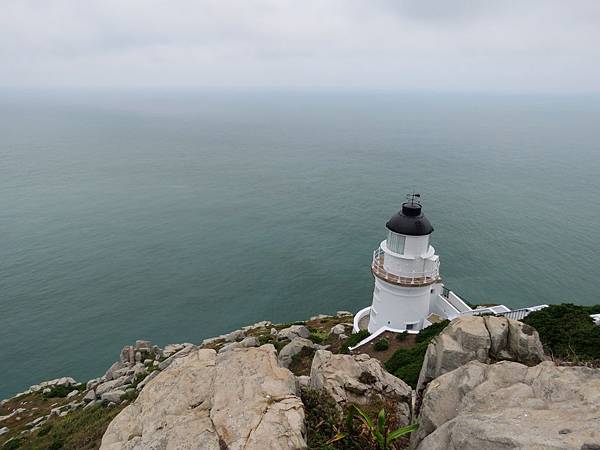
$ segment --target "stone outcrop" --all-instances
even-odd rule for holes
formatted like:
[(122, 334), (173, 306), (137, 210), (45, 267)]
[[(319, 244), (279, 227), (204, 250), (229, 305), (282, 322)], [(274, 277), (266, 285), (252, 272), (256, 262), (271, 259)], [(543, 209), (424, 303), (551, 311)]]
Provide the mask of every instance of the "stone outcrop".
[(187, 356), (175, 359), (166, 370), (160, 373), (146, 385), (135, 402), (124, 409), (110, 424), (102, 440), (101, 450), (174, 448), (181, 449), (275, 449), (299, 449), (306, 448), (304, 432), (304, 413), (302, 403), (296, 395), (296, 380), (291, 372), (278, 366), (274, 347), (270, 344), (255, 348), (240, 348), (217, 354), (213, 349), (194, 349)]
[(325, 350), (318, 350), (313, 359), (310, 375), (310, 387), (319, 390), (324, 390), (334, 399), (341, 409), (348, 404), (366, 405), (376, 403), (386, 403), (395, 409), (394, 413), (401, 424), (409, 424), (411, 417), (412, 390), (406, 383), (387, 372), (376, 359), (372, 358), (365, 354), (353, 355), (334, 354)]
[(293, 358), (300, 353), (306, 348), (309, 349), (313, 349), (317, 348), (316, 344), (309, 340), (304, 338), (296, 337), (289, 343), (284, 346), (280, 351), (278, 356), (278, 360), (279, 364), (283, 367), (288, 368), (292, 362)]
[(516, 361), (528, 365), (535, 365), (545, 360), (543, 348), (536, 330), (521, 322), (500, 317), (486, 316), (475, 316), (471, 317), (462, 317), (454, 320), (429, 344), (420, 374), (417, 389), (419, 394), (430, 381), (471, 361), (475, 360), (485, 363), (491, 363), (502, 360)]
[(425, 391), (418, 423), (419, 427), (412, 437), (411, 448), (418, 450), (438, 450), (453, 449), (470, 450), (547, 449), (585, 449), (600, 448), (600, 370), (583, 367), (557, 367), (551, 362), (544, 362), (532, 367), (509, 361), (488, 365), (473, 361), (432, 381)]
[(54, 380), (45, 381), (36, 385), (31, 386), (25, 393), (33, 392), (42, 391), (47, 388), (50, 388), (62, 386), (72, 386), (77, 384), (76, 380), (70, 377), (61, 377), (63, 378), (52, 379)]
[(229, 351), (236, 348), (243, 348), (256, 347), (260, 345), (259, 339), (253, 336), (249, 336), (238, 342), (234, 342), (224, 345), (219, 351), (219, 353)]
[(281, 330), (277, 334), (277, 339), (282, 340), (286, 339), (290, 341), (297, 337), (306, 339), (310, 336), (310, 332), (306, 326), (302, 325), (293, 325), (289, 327)]

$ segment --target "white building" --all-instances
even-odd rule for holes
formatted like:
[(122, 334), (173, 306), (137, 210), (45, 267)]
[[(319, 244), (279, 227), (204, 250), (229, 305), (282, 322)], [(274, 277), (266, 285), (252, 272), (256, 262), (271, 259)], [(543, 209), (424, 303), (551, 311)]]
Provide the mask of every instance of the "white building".
[(371, 337), (360, 343), (360, 345), (385, 331), (407, 332), (417, 332), (435, 322), (464, 315), (476, 315), (486, 313), (505, 315), (510, 318), (521, 319), (530, 312), (547, 306), (543, 305), (511, 311), (505, 305), (472, 309), (457, 295), (444, 287), (440, 273), (440, 260), (434, 248), (430, 244), (430, 236), (434, 229), (423, 213), (421, 204), (416, 199), (417, 195), (413, 194), (408, 202), (404, 203), (401, 210), (386, 223), (387, 237), (374, 252), (371, 267), (375, 282), (372, 305), (359, 311), (354, 318), (354, 332), (366, 329), (371, 333)]

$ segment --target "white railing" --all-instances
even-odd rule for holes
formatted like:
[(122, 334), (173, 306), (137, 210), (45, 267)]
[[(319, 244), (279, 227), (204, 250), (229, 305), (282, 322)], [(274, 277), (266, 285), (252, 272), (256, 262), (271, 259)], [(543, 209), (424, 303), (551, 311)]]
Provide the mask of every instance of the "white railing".
[(433, 283), (439, 280), (439, 261), (436, 261), (434, 266), (431, 270), (422, 272), (412, 271), (401, 271), (398, 273), (393, 273), (389, 272), (384, 268), (385, 252), (380, 248), (379, 248), (373, 252), (372, 267), (372, 272), (377, 277), (393, 284), (413, 286), (425, 285)]

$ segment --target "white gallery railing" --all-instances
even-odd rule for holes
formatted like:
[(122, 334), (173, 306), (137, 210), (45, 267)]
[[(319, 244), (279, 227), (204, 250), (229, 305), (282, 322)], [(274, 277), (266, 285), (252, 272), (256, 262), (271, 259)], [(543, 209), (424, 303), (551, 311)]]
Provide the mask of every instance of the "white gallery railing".
[(385, 252), (380, 248), (379, 248), (373, 252), (372, 267), (373, 274), (379, 278), (391, 283), (406, 286), (417, 286), (431, 284), (439, 280), (439, 261), (436, 261), (434, 266), (431, 270), (419, 272), (415, 271), (399, 271), (396, 273), (392, 273), (385, 269), (384, 265), (385, 257)]

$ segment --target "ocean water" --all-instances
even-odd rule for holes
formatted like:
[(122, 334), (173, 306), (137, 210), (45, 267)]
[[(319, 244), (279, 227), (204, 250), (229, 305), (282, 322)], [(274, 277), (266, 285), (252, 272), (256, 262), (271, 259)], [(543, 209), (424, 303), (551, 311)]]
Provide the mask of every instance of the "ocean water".
[(371, 303), (370, 255), (385, 235), (385, 223), (412, 190), (422, 193), (425, 212), (435, 227), (432, 241), (440, 257), (445, 284), (473, 303), (503, 303), (512, 307), (569, 301), (588, 305), (599, 302), (597, 269), (600, 263), (600, 97), (501, 96), (359, 92), (149, 92), (139, 91), (1, 92), (0, 99), (0, 399), (41, 380), (69, 374), (82, 381), (100, 375), (117, 358), (121, 347), (142, 338), (158, 343), (193, 342), (263, 319), (284, 322), (341, 309), (357, 310)]

